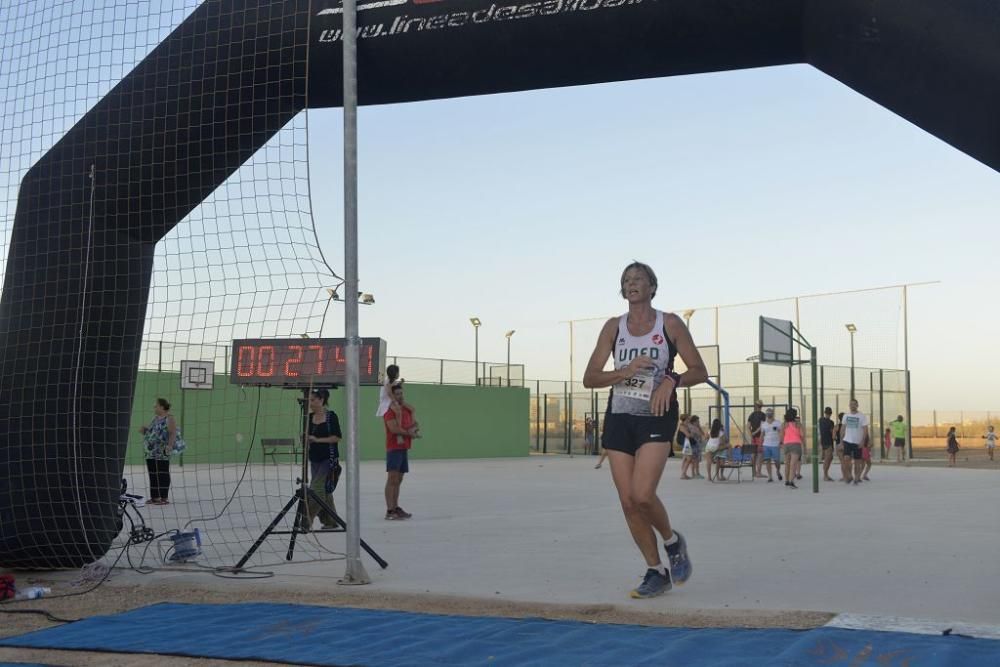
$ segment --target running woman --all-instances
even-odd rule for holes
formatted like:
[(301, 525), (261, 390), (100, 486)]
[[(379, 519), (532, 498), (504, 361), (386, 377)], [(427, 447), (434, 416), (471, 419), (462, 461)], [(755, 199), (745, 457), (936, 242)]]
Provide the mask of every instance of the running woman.
[[(605, 322), (583, 378), (586, 388), (614, 387), (611, 407), (604, 421), (603, 444), (609, 455), (612, 476), (629, 530), (644, 559), (647, 568), (641, 584), (629, 594), (634, 598), (648, 598), (663, 594), (672, 587), (671, 579), (680, 586), (690, 578), (692, 569), (684, 537), (672, 529), (666, 509), (656, 493), (678, 422), (677, 388), (698, 385), (707, 379), (706, 368), (685, 324), (677, 315), (653, 309), (652, 303), (658, 284), (653, 270), (646, 264), (634, 262), (627, 266), (620, 279), (620, 294), (629, 304), (628, 313)], [(656, 539), (657, 531), (663, 540), (670, 572), (662, 563)], [(674, 372), (674, 359), (678, 353), (688, 369), (682, 376)], [(603, 370), (609, 357), (613, 358), (614, 370)]]
[(997, 441), (997, 434), (995, 433), (993, 425), (989, 425), (986, 433), (983, 437), (986, 441), (986, 446), (990, 462), (994, 460), (994, 453)]

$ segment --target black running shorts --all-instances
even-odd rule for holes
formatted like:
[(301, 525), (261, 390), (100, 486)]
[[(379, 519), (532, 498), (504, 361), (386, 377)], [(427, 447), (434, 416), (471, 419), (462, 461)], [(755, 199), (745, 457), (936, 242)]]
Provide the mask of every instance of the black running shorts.
[(641, 445), (650, 442), (672, 443), (678, 422), (678, 403), (673, 403), (668, 413), (663, 416), (641, 416), (626, 414), (607, 413), (603, 424), (602, 445), (605, 449), (624, 452), (633, 456)]
[(863, 457), (861, 445), (850, 443), (845, 441), (843, 444), (843, 456), (852, 458), (855, 460), (861, 460)]

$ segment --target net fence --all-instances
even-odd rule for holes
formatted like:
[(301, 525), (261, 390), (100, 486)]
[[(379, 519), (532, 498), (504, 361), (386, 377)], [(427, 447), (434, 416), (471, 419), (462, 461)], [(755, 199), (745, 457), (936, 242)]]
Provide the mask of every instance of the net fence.
[[(225, 373), (228, 345), (234, 338), (318, 336), (334, 314), (327, 291), (341, 282), (319, 248), (310, 206), (308, 116), (297, 112), (306, 93), (307, 31), (287, 30), (279, 42), (260, 43), (276, 24), (304, 27), (309, 22), (309, 2), (199, 2), (195, 0), (95, 0), (87, 3), (13, 0), (0, 4), (0, 262), (4, 277), (3, 340), (4, 371), (14, 368), (24, 337), (75, 352), (68, 376), (28, 369), (5, 379), (4, 443), (0, 443), (0, 549), (4, 566), (71, 567), (99, 557), (111, 531), (114, 555), (136, 538), (129, 516), (103, 521), (107, 503), (120, 500), (116, 479), (124, 478), (129, 492), (147, 499), (142, 513), (155, 547), (132, 551), (146, 567), (176, 562), (177, 550), (168, 537), (198, 529), (204, 565), (232, 565), (290, 497), (302, 472), (301, 453), (278, 448), (262, 458), (261, 441), (299, 441), (302, 414), (294, 392), (229, 389), (223, 393), (180, 388), (181, 361), (204, 362)], [(158, 398), (164, 398), (187, 446), (183, 453), (163, 454), (139, 428), (155, 426)], [(299, 539), (297, 561), (337, 557), (328, 543), (312, 536)], [(258, 551), (248, 566), (285, 562), (285, 544), (271, 540)], [(141, 332), (118, 322), (125, 312), (141, 314)], [(63, 328), (32, 316), (55, 310), (67, 323)], [(108, 383), (122, 386), (108, 401), (95, 398)], [(71, 416), (62, 422), (68, 384), (73, 386)], [(56, 442), (32, 423), (54, 425)], [(169, 488), (161, 472), (150, 473), (151, 462), (169, 470)], [(43, 251), (64, 249), (55, 261)], [(158, 495), (170, 504), (147, 504)]]

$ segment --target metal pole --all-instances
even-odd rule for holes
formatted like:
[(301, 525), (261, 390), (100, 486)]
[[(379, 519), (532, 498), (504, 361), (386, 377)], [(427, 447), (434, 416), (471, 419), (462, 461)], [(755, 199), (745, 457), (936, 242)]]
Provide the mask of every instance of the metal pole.
[(574, 325), (573, 321), (569, 321), (569, 379), (572, 383), (574, 375)]
[(879, 389), (880, 430), (879, 437), (882, 442), (880, 449), (883, 452), (882, 457), (883, 461), (889, 458), (889, 451), (886, 447), (884, 432), (885, 432), (885, 418), (884, 395), (884, 374), (883, 369), (879, 369), (879, 376), (880, 380)]
[(819, 396), (821, 405), (825, 405), (825, 367), (819, 367), (819, 390), (820, 394)]
[(544, 431), (542, 449), (542, 453), (547, 453), (547, 442), (548, 420), (548, 397), (546, 393), (543, 397), (543, 411), (544, 409), (543, 418), (543, 427)]
[(788, 403), (787, 407), (791, 408), (793, 404), (793, 377), (792, 368), (791, 364), (788, 368)]
[(510, 371), (511, 344), (511, 338), (509, 335), (507, 338), (507, 359), (506, 366), (507, 386), (510, 387), (511, 386)]
[(814, 494), (819, 492), (819, 400), (817, 388), (817, 347), (810, 347), (810, 357), (812, 385), (812, 400), (813, 438), (812, 456), (813, 488)]
[(759, 363), (755, 361), (753, 364), (753, 397), (755, 403), (760, 399), (759, 368)]
[(571, 429), (571, 407), (570, 390), (568, 383), (564, 382), (564, 408), (563, 413), (565, 422), (564, 432), (564, 436), (567, 454), (572, 454)]
[(535, 450), (539, 452), (541, 439), (541, 404), (540, 381), (536, 379), (536, 443)]
[[(805, 412), (806, 401), (804, 391), (803, 373), (802, 364), (798, 364), (798, 373), (800, 401), (800, 405), (803, 413)], [(801, 337), (800, 315), (799, 302), (799, 298), (795, 297), (795, 327), (797, 335)]]
[(478, 326), (474, 326), (475, 336), (474, 364), (475, 384), (477, 386), (479, 386), (480, 380), (479, 364), (478, 345)]
[(370, 583), (370, 579), (360, 559), (360, 521), (359, 408), (360, 340), (358, 336), (358, 237), (357, 182), (357, 92), (356, 45), (356, 0), (343, 0), (343, 107), (344, 129), (344, 185), (345, 299), (346, 369), (347, 455), (348, 460), (347, 489), (347, 521), (345, 575), (338, 583), (354, 585)]
[(855, 361), (854, 338), (854, 332), (850, 332), (851, 365), (850, 366), (850, 400), (856, 400), (855, 391)]
[(904, 330), (904, 360), (906, 403), (905, 408), (906, 412), (907, 442), (908, 458), (912, 460), (913, 454), (911, 410), (910, 387), (910, 373), (908, 363), (908, 295), (907, 286), (903, 285), (903, 308)]

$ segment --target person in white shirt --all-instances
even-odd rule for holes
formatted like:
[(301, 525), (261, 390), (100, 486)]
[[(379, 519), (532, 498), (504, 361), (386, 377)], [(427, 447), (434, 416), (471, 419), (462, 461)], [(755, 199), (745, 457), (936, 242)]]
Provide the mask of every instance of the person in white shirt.
[(994, 453), (996, 446), (998, 436), (994, 429), (994, 425), (989, 425), (988, 430), (983, 437), (986, 441), (986, 445), (990, 462), (994, 460)]
[(766, 417), (765, 421), (761, 422), (759, 429), (761, 435), (764, 453), (762, 458), (767, 465), (767, 469), (768, 483), (773, 482), (772, 473), (772, 462), (774, 463), (777, 474), (780, 481), (782, 478), (780, 470), (781, 462), (780, 452), (781, 436), (781, 424), (774, 419), (774, 409), (769, 407), (765, 412)]
[(864, 466), (862, 447), (869, 441), (869, 422), (867, 417), (858, 410), (858, 402), (855, 398), (849, 402), (849, 412), (844, 414), (841, 430), (841, 437), (843, 445), (844, 479), (845, 483), (860, 485), (862, 477), (862, 470)]

